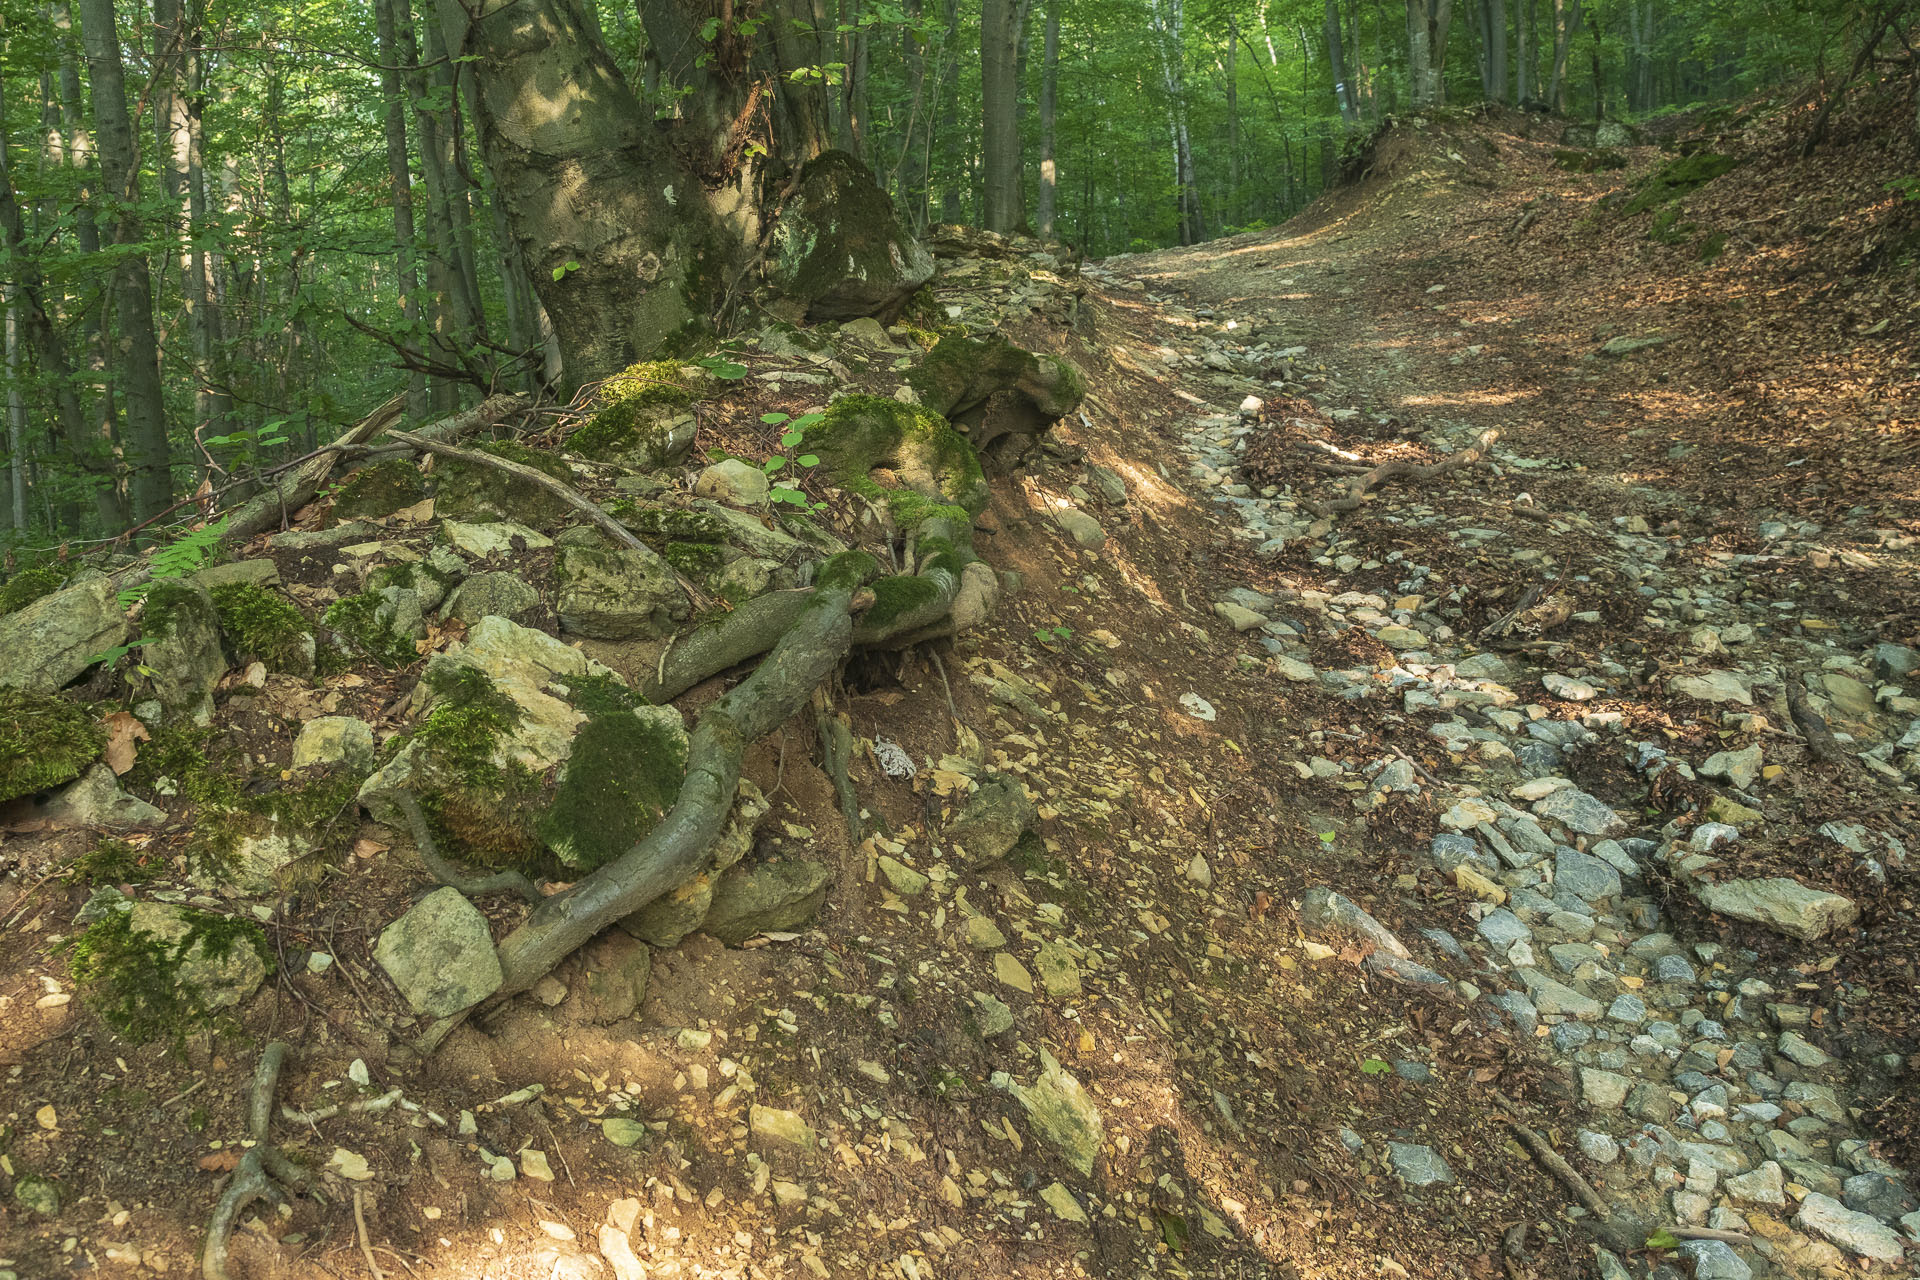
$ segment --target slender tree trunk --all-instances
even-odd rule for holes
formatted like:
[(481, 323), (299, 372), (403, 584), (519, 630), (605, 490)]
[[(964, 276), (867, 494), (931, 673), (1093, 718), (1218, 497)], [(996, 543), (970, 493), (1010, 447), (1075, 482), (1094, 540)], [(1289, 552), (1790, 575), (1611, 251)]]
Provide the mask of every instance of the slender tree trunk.
[[(958, 105), (958, 82), (960, 15), (959, 0), (946, 0), (946, 37), (943, 48), (943, 67), (939, 85), (938, 140), (942, 160), (941, 221), (951, 224), (960, 223), (965, 216), (960, 184), (963, 152)], [(929, 180), (930, 182), (935, 138), (929, 135)]]
[[(418, 270), (415, 253), (415, 230), (411, 172), (406, 131), (406, 105), (399, 67), (402, 61), (395, 10), (396, 0), (374, 0), (381, 91), (385, 102), (383, 129), (393, 210), (393, 224), (397, 250), (396, 268), (402, 315), (409, 341), (420, 344), (422, 337)], [(430, 411), (425, 374), (415, 370), (410, 377), (408, 400), (410, 415), (424, 419)]]
[(1580, 28), (1584, 14), (1584, 0), (1552, 0), (1554, 39), (1551, 69), (1547, 95), (1548, 104), (1557, 112), (1565, 113), (1567, 88), (1566, 73), (1573, 40)]
[(981, 77), (983, 181), (983, 221), (987, 229), (999, 232), (1015, 232), (1023, 220), (1020, 175), (1021, 169), (1018, 98), (1019, 0), (983, 0), (981, 23)]
[(1205, 234), (1198, 199), (1184, 89), (1183, 0), (1153, 0), (1154, 43), (1162, 74), (1163, 88), (1168, 100), (1170, 142), (1173, 155), (1178, 233), (1181, 244), (1197, 243)]
[(1343, 120), (1349, 126), (1356, 124), (1358, 117), (1350, 71), (1342, 44), (1340, 16), (1336, 0), (1325, 0), (1324, 25), (1337, 105)]
[(1045, 240), (1053, 237), (1056, 214), (1058, 182), (1056, 152), (1057, 82), (1060, 27), (1060, 0), (1047, 0), (1040, 102), (1040, 168), (1036, 215), (1038, 235)]
[(0, 295), (4, 300), (4, 353), (7, 381), (7, 433), (9, 456), (11, 519), (14, 530), (25, 531), (30, 526), (27, 501), (29, 458), (27, 450), (27, 412), (23, 384), (23, 365), (19, 332), (20, 326), (17, 290), (13, 285), (0, 286)]
[(1242, 154), (1241, 124), (1238, 100), (1237, 26), (1234, 17), (1229, 13), (1227, 47), (1224, 71), (1228, 130), (1228, 195), (1222, 206), (1222, 221), (1235, 224), (1241, 220)]
[[(136, 520), (154, 516), (171, 504), (170, 449), (159, 368), (150, 278), (143, 254), (124, 252), (113, 270), (119, 336), (114, 364), (126, 404), (126, 447), (129, 460), (131, 512)], [(118, 34), (115, 29), (112, 0), (79, 0), (78, 6), (89, 67), (103, 189), (114, 204), (114, 244), (128, 250), (143, 242), (137, 211), (139, 187)]]
[(853, 28), (848, 34), (847, 69), (845, 81), (845, 116), (847, 123), (847, 150), (864, 161), (867, 155), (868, 126), (869, 31), (862, 18), (861, 0), (847, 0), (849, 26)]
[(1534, 99), (1537, 91), (1536, 71), (1538, 58), (1536, 36), (1536, 7), (1538, 0), (1516, 0), (1518, 12), (1518, 54), (1515, 70), (1515, 103), (1520, 104)]
[(924, 13), (924, 0), (908, 0), (905, 8), (910, 23), (900, 34), (901, 52), (908, 69), (909, 96), (898, 154), (888, 186), (894, 196), (897, 210), (917, 235), (924, 227), (926, 222), (926, 192), (922, 151), (916, 142), (928, 133), (926, 49), (917, 32)]
[(1490, 80), (1486, 92), (1487, 101), (1496, 103), (1505, 102), (1507, 95), (1510, 70), (1509, 57), (1507, 0), (1483, 0), (1487, 14)]

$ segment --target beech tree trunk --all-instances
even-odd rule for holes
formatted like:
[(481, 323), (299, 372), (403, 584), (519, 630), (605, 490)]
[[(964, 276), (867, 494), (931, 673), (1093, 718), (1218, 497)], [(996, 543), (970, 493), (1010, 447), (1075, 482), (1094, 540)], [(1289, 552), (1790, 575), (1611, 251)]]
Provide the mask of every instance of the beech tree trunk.
[(1040, 169), (1036, 212), (1037, 234), (1045, 240), (1053, 237), (1057, 205), (1056, 129), (1058, 53), (1060, 29), (1060, 0), (1047, 0), (1040, 102)]
[(1350, 71), (1343, 47), (1340, 18), (1337, 0), (1326, 0), (1324, 26), (1337, 104), (1344, 122), (1350, 126), (1358, 123), (1358, 111)]
[[(946, 0), (946, 34), (942, 54), (942, 69), (939, 83), (938, 148), (942, 156), (945, 179), (941, 195), (941, 220), (946, 223), (958, 223), (965, 217), (960, 182), (962, 143), (958, 114), (959, 0)], [(936, 138), (930, 135), (927, 167), (930, 179)]]
[(1019, 45), (1018, 0), (983, 0), (981, 23), (981, 70), (983, 187), (982, 220), (988, 230), (1013, 233), (1024, 222), (1018, 104), (1019, 84), (1017, 72)]
[[(384, 99), (383, 129), (393, 210), (392, 216), (397, 252), (396, 260), (402, 313), (407, 339), (415, 343), (422, 342), (419, 276), (415, 253), (416, 235), (406, 121), (407, 106), (399, 68), (402, 63), (395, 11), (396, 0), (374, 0), (381, 91)], [(422, 419), (430, 411), (425, 374), (416, 370), (410, 375), (408, 403), (410, 413)]]
[(1563, 113), (1566, 109), (1567, 66), (1573, 40), (1580, 28), (1584, 14), (1584, 0), (1552, 0), (1554, 24), (1554, 43), (1547, 101), (1554, 111)]
[[(126, 444), (131, 515), (143, 520), (165, 510), (172, 498), (169, 446), (148, 266), (142, 254), (130, 251), (120, 255), (112, 277), (118, 330), (113, 368), (126, 404)], [(78, 7), (89, 68), (103, 190), (115, 205), (113, 244), (130, 249), (143, 241), (137, 210), (139, 187), (119, 39), (115, 26), (112, 0), (79, 0)]]

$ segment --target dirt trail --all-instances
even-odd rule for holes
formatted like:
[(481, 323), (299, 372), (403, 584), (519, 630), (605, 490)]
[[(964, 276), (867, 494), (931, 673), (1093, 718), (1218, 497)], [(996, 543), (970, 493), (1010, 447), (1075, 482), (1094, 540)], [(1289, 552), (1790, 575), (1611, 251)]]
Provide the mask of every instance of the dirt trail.
[[(1075, 360), (1091, 393), (1023, 472), (1000, 480), (974, 541), (1007, 588), (997, 615), (948, 646), (863, 656), (830, 695), (860, 745), (850, 774), (867, 825), (852, 842), (807, 716), (760, 744), (744, 770), (773, 803), (753, 859), (811, 858), (834, 873), (819, 919), (727, 947), (702, 933), (653, 951), (612, 936), (425, 1061), (408, 1047), (420, 1026), (373, 960), (374, 939), (422, 888), (401, 836), (369, 822), (314, 887), (279, 901), (233, 898), (271, 931), (281, 972), (242, 1012), (246, 1036), (194, 1037), (183, 1059), (119, 1043), (77, 1000), (61, 943), (89, 890), (52, 874), (82, 846), (71, 835), (15, 839), (0, 942), (0, 1148), (13, 1197), (0, 1214), (0, 1277), (185, 1270), (246, 1128), (244, 1081), (261, 1042), (293, 1041), (283, 1100), (389, 1102), (275, 1125), (274, 1139), (318, 1170), (318, 1193), (260, 1212), (234, 1236), (234, 1272), (252, 1280), (370, 1273), (507, 1277), (1400, 1276), (1798, 1276), (1891, 1262), (1920, 1226), (1897, 1165), (1910, 1163), (1914, 877), (1920, 673), (1907, 674), (1915, 527), (1910, 487), (1852, 507), (1844, 477), (1823, 469), (1821, 494), (1789, 490), (1802, 445), (1826, 462), (1907, 445), (1884, 380), (1857, 379), (1854, 434), (1791, 427), (1730, 473), (1744, 413), (1714, 409), (1712, 329), (1620, 300), (1663, 280), (1661, 259), (1621, 276), (1580, 221), (1610, 182), (1636, 180), (1659, 156), (1603, 180), (1554, 170), (1549, 140), (1464, 123), (1383, 144), (1375, 177), (1292, 229), (1073, 270), (1039, 246), (991, 246), (947, 260), (934, 300), (949, 321)], [(847, 329), (815, 349), (774, 331), (740, 357), (751, 376), (702, 407), (703, 442), (745, 450), (768, 412), (798, 414), (841, 387), (892, 395), (919, 354), (913, 332)], [(374, 671), (222, 704), (272, 766), (315, 709), (378, 716), (403, 701)], [(1031, 796), (1034, 828), (1003, 858), (974, 862), (955, 817), (996, 773)], [(1377, 463), (1441, 461), (1497, 427), (1492, 465), (1382, 488), (1349, 512), (1330, 506)], [(1525, 1122), (1594, 1185), (1611, 1221), (1598, 1225), (1507, 1121)], [(1810, 762), (1785, 696), (1792, 685), (1843, 736), (1843, 764)], [(639, 1010), (605, 1007), (637, 955), (651, 964)], [(1595, 354), (1609, 337), (1666, 336), (1621, 358)], [(1521, 244), (1507, 235), (1533, 199), (1549, 202)], [(536, 556), (487, 562), (542, 584)], [(519, 907), (487, 902), (497, 934)], [(385, 543), (426, 536), (397, 520)]]

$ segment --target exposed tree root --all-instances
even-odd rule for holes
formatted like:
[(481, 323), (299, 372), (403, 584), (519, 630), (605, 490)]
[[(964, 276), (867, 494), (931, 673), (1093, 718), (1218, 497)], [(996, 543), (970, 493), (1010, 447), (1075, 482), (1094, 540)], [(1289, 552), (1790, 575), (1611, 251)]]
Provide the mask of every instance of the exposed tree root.
[(1603, 1221), (1610, 1216), (1610, 1207), (1586, 1179), (1569, 1165), (1544, 1137), (1518, 1119), (1519, 1107), (1496, 1090), (1493, 1096), (1511, 1113), (1508, 1119), (1509, 1126), (1545, 1168), (1563, 1183), (1587, 1210)]
[[(601, 507), (569, 485), (535, 468), (487, 452), (456, 447), (420, 434), (388, 429), (387, 435), (417, 449), (469, 464), (498, 470), (547, 491), (587, 518), (621, 546), (658, 561), (658, 554)], [(710, 607), (714, 601), (677, 571), (668, 566), (683, 590), (697, 607)]]
[(676, 639), (664, 655), (655, 679), (640, 690), (651, 702), (664, 703), (711, 676), (770, 650), (795, 623), (815, 593), (810, 589), (775, 591), (748, 600), (726, 614)]
[(254, 1145), (243, 1154), (210, 1219), (202, 1262), (202, 1280), (231, 1280), (226, 1264), (228, 1239), (241, 1213), (259, 1198), (282, 1199), (281, 1186), (300, 1191), (308, 1185), (308, 1174), (267, 1141), (276, 1082), (289, 1049), (283, 1042), (273, 1042), (264, 1049), (255, 1073), (250, 1102), (248, 1131)]
[(1809, 754), (1816, 762), (1828, 764), (1845, 764), (1850, 757), (1832, 733), (1825, 720), (1812, 706), (1801, 675), (1795, 674), (1787, 677), (1784, 682), (1789, 712), (1806, 743)]
[(816, 699), (816, 722), (821, 743), (823, 768), (833, 780), (839, 805), (847, 828), (850, 846), (857, 848), (864, 838), (858, 796), (852, 783), (849, 772), (853, 748), (853, 737), (845, 718), (831, 710), (822, 699)]
[(440, 855), (417, 799), (403, 788), (388, 793), (406, 818), (414, 837), (416, 850), (423, 864), (440, 884), (452, 887), (467, 897), (493, 892), (512, 892), (526, 901), (537, 904), (546, 898), (523, 873), (508, 869), (488, 876), (463, 875), (457, 867)]
[(1435, 463), (1423, 465), (1404, 460), (1383, 463), (1353, 481), (1347, 496), (1322, 504), (1306, 504), (1309, 511), (1322, 516), (1353, 511), (1360, 507), (1367, 493), (1393, 480), (1402, 479), (1423, 483), (1455, 470), (1479, 464), (1485, 460), (1501, 433), (1498, 427), (1484, 430), (1472, 445)]

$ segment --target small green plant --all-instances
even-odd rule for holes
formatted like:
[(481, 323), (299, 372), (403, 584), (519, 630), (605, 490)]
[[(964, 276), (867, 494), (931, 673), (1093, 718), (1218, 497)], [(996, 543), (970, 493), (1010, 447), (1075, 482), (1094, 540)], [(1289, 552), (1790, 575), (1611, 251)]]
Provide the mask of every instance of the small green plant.
[(551, 277), (554, 282), (559, 282), (568, 275), (581, 269), (581, 264), (576, 260), (570, 259), (552, 269)]
[(238, 479), (257, 478), (264, 464), (265, 450), (289, 443), (289, 438), (284, 432), (286, 419), (278, 419), (227, 434), (205, 438), (203, 442), (210, 456), (219, 458), (228, 473)]
[(739, 381), (745, 378), (748, 372), (747, 367), (729, 358), (722, 353), (691, 362), (696, 366), (705, 370), (714, 377), (726, 381)]
[(1885, 183), (1884, 189), (1910, 201), (1920, 201), (1920, 174), (1904, 175)]
[(1360, 1065), (1360, 1070), (1363, 1074), (1372, 1075), (1386, 1074), (1392, 1069), (1389, 1063), (1378, 1058), (1370, 1057), (1363, 1060)]
[(1073, 632), (1071, 627), (1064, 625), (1056, 625), (1051, 627), (1038, 628), (1034, 633), (1034, 638), (1044, 644), (1053, 644), (1063, 642), (1071, 638)]
[[(786, 427), (780, 438), (780, 450), (789, 450), (801, 444), (809, 427), (823, 420), (825, 415), (821, 413), (806, 414), (796, 419), (783, 412), (772, 412), (761, 415), (762, 424)], [(822, 461), (816, 454), (807, 453), (791, 458), (784, 452), (776, 452), (762, 464), (762, 470), (771, 478), (791, 463), (802, 468), (814, 468)], [(790, 504), (804, 511), (815, 506), (802, 491), (791, 486), (774, 483), (769, 494), (770, 501)]]

